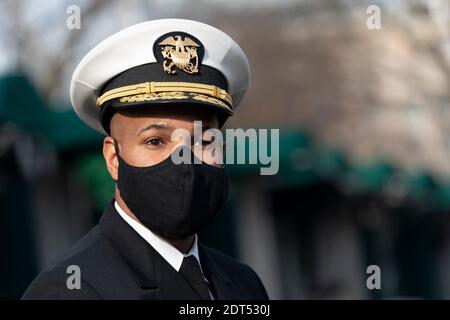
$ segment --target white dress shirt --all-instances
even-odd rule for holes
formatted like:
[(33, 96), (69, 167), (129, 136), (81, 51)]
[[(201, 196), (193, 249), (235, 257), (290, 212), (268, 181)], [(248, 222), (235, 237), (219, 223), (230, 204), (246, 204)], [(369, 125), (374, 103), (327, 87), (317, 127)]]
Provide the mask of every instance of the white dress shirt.
[[(114, 204), (116, 210), (123, 219), (145, 240), (146, 240), (178, 273), (180, 269), (184, 258), (192, 255), (196, 258), (200, 266), (203, 275), (201, 263), (198, 251), (198, 242), (197, 235), (194, 236), (194, 241), (192, 246), (188, 253), (184, 254), (167, 241), (154, 233), (143, 225), (132, 218), (122, 209), (116, 200)], [(205, 277), (205, 281), (209, 283), (207, 279)], [(209, 294), (213, 297), (211, 293)]]

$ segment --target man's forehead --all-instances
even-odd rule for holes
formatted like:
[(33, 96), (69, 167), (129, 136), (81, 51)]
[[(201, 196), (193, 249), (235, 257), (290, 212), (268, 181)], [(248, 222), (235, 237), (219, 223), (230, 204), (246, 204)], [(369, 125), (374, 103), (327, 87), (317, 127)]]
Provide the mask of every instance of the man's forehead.
[(113, 116), (110, 124), (112, 133), (120, 133), (126, 130), (130, 132), (133, 131), (139, 132), (144, 129), (165, 130), (173, 130), (182, 127), (192, 130), (196, 122), (201, 122), (201, 126), (204, 128), (213, 128), (218, 127), (218, 121), (215, 113), (198, 109), (188, 110), (186, 109), (182, 111), (175, 108), (168, 110), (168, 108), (161, 109), (155, 108), (152, 110), (123, 110), (116, 112)]

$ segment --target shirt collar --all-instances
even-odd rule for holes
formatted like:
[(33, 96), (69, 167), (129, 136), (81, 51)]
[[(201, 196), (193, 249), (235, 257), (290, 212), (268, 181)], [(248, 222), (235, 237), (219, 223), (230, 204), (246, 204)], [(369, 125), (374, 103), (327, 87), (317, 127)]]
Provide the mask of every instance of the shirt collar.
[(184, 258), (185, 257), (193, 255), (199, 263), (201, 269), (201, 264), (198, 249), (198, 242), (197, 235), (194, 236), (194, 241), (192, 246), (188, 253), (184, 254), (167, 241), (154, 233), (143, 225), (135, 220), (129, 216), (125, 212), (119, 205), (115, 200), (114, 206), (116, 210), (123, 219), (144, 239), (172, 266), (178, 273)]

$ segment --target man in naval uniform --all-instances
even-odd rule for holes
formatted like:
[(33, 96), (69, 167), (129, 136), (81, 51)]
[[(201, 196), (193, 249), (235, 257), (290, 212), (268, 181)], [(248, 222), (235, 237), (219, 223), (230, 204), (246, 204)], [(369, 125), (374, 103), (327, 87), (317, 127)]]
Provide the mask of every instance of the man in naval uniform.
[[(70, 96), (75, 111), (86, 124), (105, 134), (103, 152), (107, 169), (116, 183), (115, 198), (107, 207), (98, 224), (68, 252), (39, 274), (23, 295), (24, 299), (268, 299), (264, 286), (257, 275), (250, 267), (204, 245), (198, 239), (197, 234), (212, 221), (227, 198), (228, 181), (225, 169), (216, 157), (200, 154), (212, 141), (207, 139), (191, 139), (197, 122), (201, 121), (202, 129), (220, 129), (228, 117), (234, 113), (249, 86), (250, 74), (248, 61), (243, 51), (228, 35), (213, 27), (196, 21), (173, 19), (163, 19), (141, 23), (122, 30), (101, 42), (84, 57), (75, 70), (71, 81)], [(68, 268), (72, 266), (79, 268), (81, 279), (78, 287), (68, 287)], [(197, 161), (177, 163), (173, 162), (175, 152), (180, 156), (188, 155)], [(179, 139), (173, 139), (175, 129), (188, 134)]]

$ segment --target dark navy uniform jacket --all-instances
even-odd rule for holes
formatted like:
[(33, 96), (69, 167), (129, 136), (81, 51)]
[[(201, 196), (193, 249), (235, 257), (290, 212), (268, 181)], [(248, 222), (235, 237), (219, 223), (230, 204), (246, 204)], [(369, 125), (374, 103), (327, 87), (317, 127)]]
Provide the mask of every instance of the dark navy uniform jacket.
[[(112, 201), (106, 209), (98, 224), (65, 255), (39, 274), (23, 295), (22, 299), (198, 299), (196, 293), (178, 272), (166, 261), (134, 230), (118, 215)], [(211, 291), (216, 299), (268, 299), (264, 286), (254, 271), (249, 267), (217, 251), (199, 243), (199, 253), (203, 271), (211, 286)], [(73, 273), (67, 271), (70, 265), (75, 265), (79, 267), (81, 272), (81, 288), (69, 290), (67, 284), (68, 279)]]

